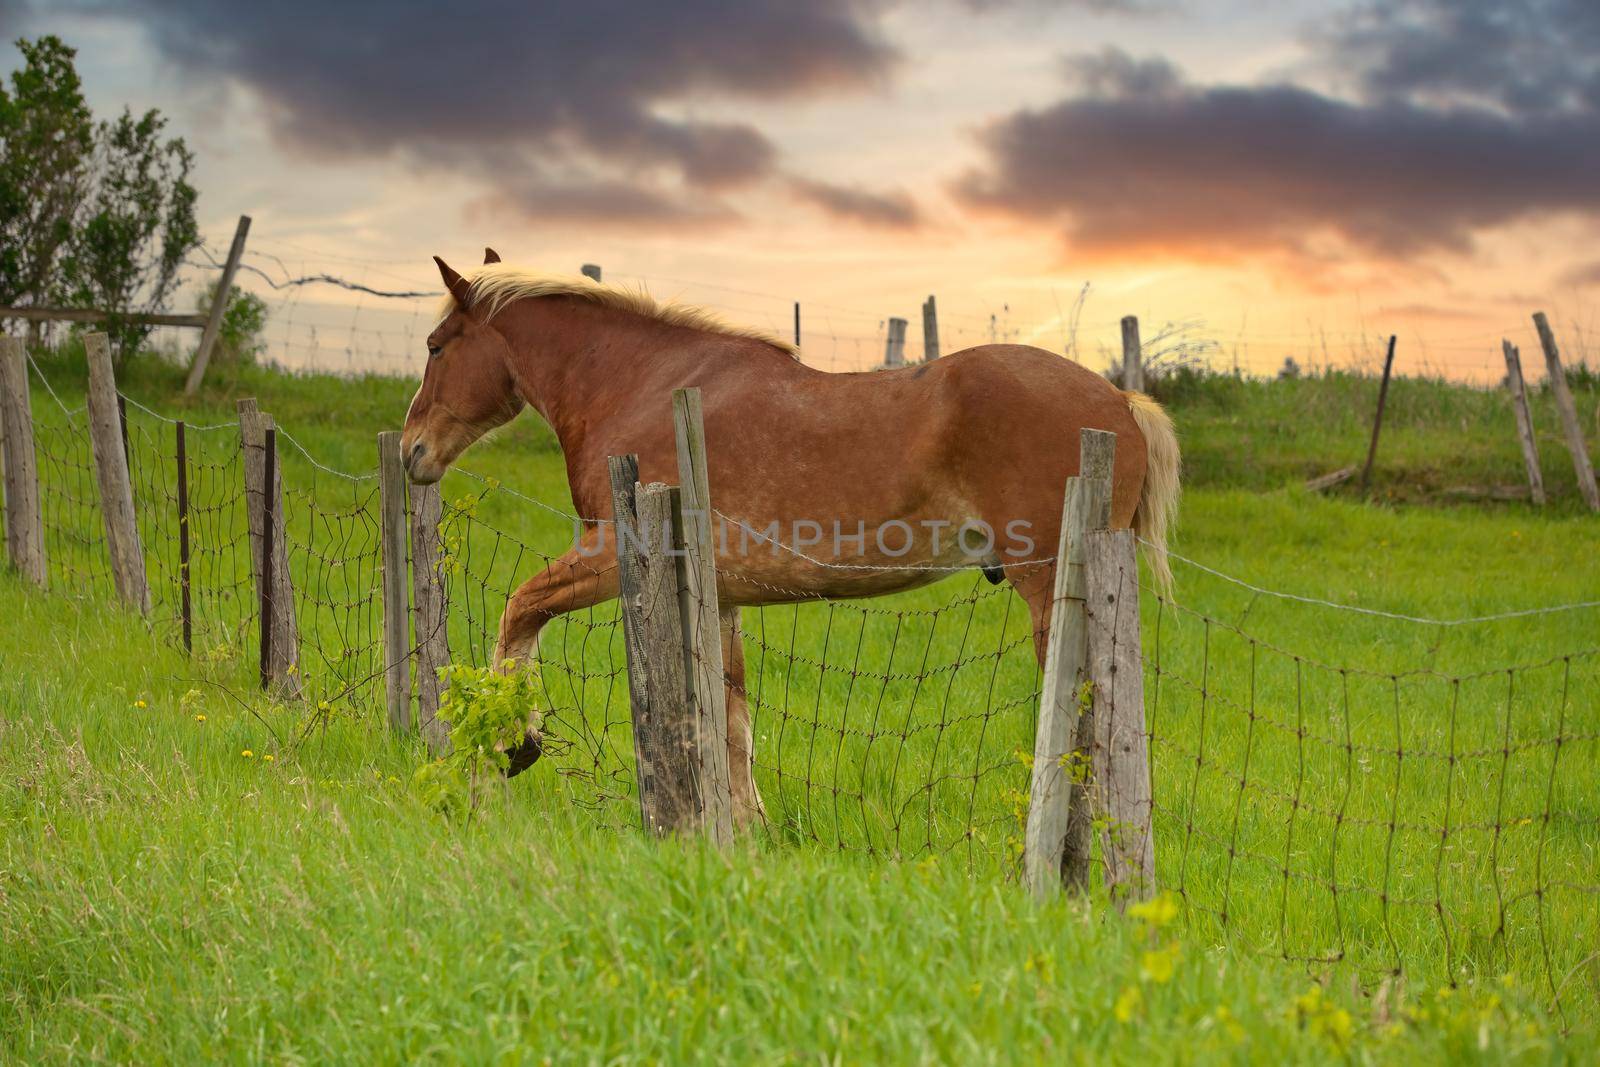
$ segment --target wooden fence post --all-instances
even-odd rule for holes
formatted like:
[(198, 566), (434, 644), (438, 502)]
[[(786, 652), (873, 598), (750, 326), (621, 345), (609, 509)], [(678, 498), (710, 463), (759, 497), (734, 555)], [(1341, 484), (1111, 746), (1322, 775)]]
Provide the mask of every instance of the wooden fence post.
[(938, 358), (941, 353), (937, 319), (935, 295), (930, 295), (922, 306), (924, 342), (924, 362), (930, 362)]
[(1114, 433), (1085, 429), (1080, 434), (1080, 474), (1067, 480), (1057, 552), (1040, 708), (1036, 732), (1024, 848), (1024, 871), (1029, 888), (1038, 899), (1054, 894), (1064, 883), (1075, 890), (1087, 887), (1089, 813), (1088, 809), (1089, 737), (1079, 700), (1086, 659), (1083, 559), (1086, 534), (1109, 523), (1110, 480), (1115, 448)]
[(380, 505), (380, 540), (382, 556), (382, 588), (386, 702), (390, 729), (404, 733), (411, 728), (410, 627), (410, 608), (407, 576), (407, 528), (406, 475), (400, 458), (400, 431), (383, 431), (378, 434)]
[(1507, 369), (1507, 385), (1510, 395), (1521, 449), (1533, 503), (1541, 506), (1546, 503), (1546, 498), (1532, 421), (1521, 367), (1519, 349), (1508, 340), (1502, 340), (1502, 347)]
[(592, 264), (583, 264), (580, 269), (580, 273), (598, 283), (602, 281), (602, 269), (600, 265)]
[(700, 389), (675, 389), (672, 395), (680, 484), (680, 523), (685, 551), (680, 609), (684, 617), (690, 691), (694, 700), (698, 750), (698, 776), (704, 808), (705, 830), (712, 840), (723, 845), (732, 839), (732, 806), (727, 741), (728, 735), (725, 682), (717, 588), (715, 547)]
[(179, 419), (175, 424), (176, 466), (176, 501), (178, 516), (180, 611), (183, 643), (186, 653), (192, 653), (192, 599), (190, 521), (186, 435), (186, 422)]
[(1567, 445), (1572, 457), (1580, 491), (1590, 510), (1600, 511), (1600, 491), (1583, 436), (1582, 429), (1561, 362), (1557, 344), (1545, 314), (1541, 311), (1533, 315), (1546, 360), (1549, 384), (1564, 428)]
[(121, 601), (145, 615), (150, 612), (150, 597), (128, 466), (128, 461), (108, 337), (104, 332), (91, 332), (84, 337), (88, 369), (87, 405), (89, 434), (96, 468), (102, 514), (114, 584)]
[[(253, 573), (261, 603), (271, 606), (271, 617), (262, 619), (261, 645), (270, 653), (263, 662), (264, 678), (287, 696), (298, 697), (302, 690), (298, 666), (298, 630), (288, 558), (281, 471), (276, 461), (275, 432), (272, 436), (270, 483), (268, 477), (268, 431), (276, 428), (271, 416), (260, 412), (253, 397), (236, 401), (240, 426), (246, 510), (252, 551)], [(271, 554), (262, 552), (266, 544), (270, 544)], [(265, 519), (271, 517), (270, 533)]]
[(3, 435), (6, 535), (8, 553), (13, 567), (41, 588), (46, 587), (48, 580), (25, 349), (20, 339), (0, 335), (0, 431)]
[(1120, 907), (1130, 898), (1147, 898), (1155, 890), (1151, 783), (1144, 711), (1138, 568), (1132, 530), (1095, 530), (1087, 536), (1085, 564), (1088, 670), (1092, 691), (1094, 739), (1092, 775), (1098, 810), (1106, 817), (1101, 849), (1107, 886)]
[(794, 343), (798, 349), (801, 344), (801, 305), (797, 300), (794, 304)]
[(1122, 388), (1126, 390), (1142, 392), (1145, 388), (1142, 352), (1138, 319), (1132, 315), (1124, 317), (1121, 321), (1123, 360)]
[(685, 580), (684, 556), (675, 549), (674, 520), (681, 505), (678, 490), (658, 483), (639, 487), (636, 456), (609, 457), (617, 547), (641, 821), (645, 829), (661, 835), (701, 828), (705, 805), (698, 770), (699, 759), (698, 730), (689, 689), (686, 629), (678, 599)]
[(886, 351), (884, 365), (888, 367), (898, 367), (904, 365), (904, 354), (907, 325), (907, 320), (896, 317), (890, 317), (887, 324)]
[(201, 339), (185, 383), (185, 395), (192, 395), (198, 388), (204, 376), (226, 312), (231, 288), (241, 260), (251, 223), (251, 217), (241, 215), (218, 284), (214, 298), (206, 319)]
[(439, 756), (449, 751), (451, 723), (436, 716), (443, 687), (438, 671), (450, 663), (447, 621), (447, 594), (442, 573), (439, 527), (442, 517), (442, 499), (439, 485), (435, 484), (409, 486), (410, 535), (411, 539), (414, 624), (417, 664), (417, 703), (420, 728), (430, 751)]
[(1392, 370), (1396, 344), (1396, 335), (1391, 335), (1388, 341), (1387, 351), (1367, 457), (1361, 474), (1360, 485), (1361, 492), (1365, 493), (1368, 488), (1378, 446), (1380, 432)]

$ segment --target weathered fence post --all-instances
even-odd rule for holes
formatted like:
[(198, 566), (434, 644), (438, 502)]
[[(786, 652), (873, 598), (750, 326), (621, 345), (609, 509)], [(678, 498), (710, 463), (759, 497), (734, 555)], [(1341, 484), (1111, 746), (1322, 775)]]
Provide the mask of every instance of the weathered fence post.
[(673, 409), (680, 480), (680, 524), (684, 545), (684, 580), (680, 597), (689, 657), (689, 688), (694, 700), (699, 764), (698, 769), (707, 835), (720, 845), (732, 840), (732, 805), (727, 741), (728, 735), (725, 681), (717, 588), (715, 547), (700, 389), (692, 388), (673, 391)]
[(240, 427), (246, 508), (252, 551), (252, 566), (260, 603), (269, 613), (260, 618), (263, 685), (274, 684), (286, 695), (298, 697), (302, 691), (298, 670), (298, 633), (291, 578), (289, 571), (281, 473), (277, 462), (275, 425), (271, 416), (260, 412), (253, 397), (237, 400)]
[(885, 367), (898, 367), (904, 365), (904, 352), (907, 327), (907, 319), (892, 317), (887, 320), (887, 329), (885, 359)]
[(1092, 774), (1098, 810), (1105, 816), (1102, 852), (1106, 883), (1119, 907), (1130, 898), (1146, 898), (1155, 892), (1151, 786), (1143, 691), (1138, 568), (1133, 532), (1124, 529), (1091, 531), (1086, 538), (1085, 574), (1088, 664), (1095, 738), (1092, 759)]
[(1591, 510), (1600, 511), (1600, 492), (1589, 456), (1574, 403), (1561, 362), (1557, 344), (1545, 314), (1541, 311), (1533, 315), (1546, 360), (1549, 384), (1564, 428), (1567, 445), (1572, 456), (1580, 492)]
[(1041, 898), (1051, 895), (1065, 883), (1071, 889), (1087, 887), (1090, 818), (1088, 787), (1090, 734), (1079, 698), (1086, 664), (1086, 621), (1084, 603), (1084, 549), (1087, 533), (1109, 523), (1110, 485), (1116, 434), (1084, 428), (1080, 436), (1080, 474), (1067, 479), (1056, 561), (1040, 708), (1036, 732), (1024, 848), (1024, 874), (1031, 892)]
[(801, 345), (801, 307), (800, 302), (794, 301), (794, 343), (797, 348)]
[(185, 395), (191, 395), (197, 390), (203, 379), (227, 309), (233, 281), (241, 260), (251, 223), (251, 217), (241, 215), (206, 320), (201, 339), (185, 383)]
[(120, 600), (146, 615), (150, 610), (150, 597), (128, 466), (128, 459), (108, 338), (104, 332), (91, 332), (84, 337), (88, 369), (87, 403), (89, 434), (96, 468), (102, 514), (114, 583)]
[(186, 652), (192, 652), (192, 605), (190, 519), (186, 433), (186, 421), (178, 420), (175, 424), (175, 434), (177, 477), (176, 481), (178, 518), (180, 609), (183, 643)]
[(1367, 457), (1361, 474), (1360, 488), (1363, 493), (1367, 491), (1377, 451), (1381, 427), (1391, 375), (1396, 345), (1396, 335), (1391, 335), (1388, 341), (1387, 351)]
[(411, 728), (410, 629), (410, 608), (407, 577), (406, 475), (400, 458), (400, 431), (385, 431), (378, 434), (380, 505), (380, 539), (382, 558), (383, 641), (385, 658), (385, 693), (390, 729), (404, 733)]
[(1520, 360), (1519, 349), (1508, 340), (1502, 340), (1503, 354), (1507, 368), (1507, 385), (1510, 395), (1521, 449), (1533, 503), (1541, 506), (1546, 503), (1546, 499), (1537, 448)]
[(1123, 357), (1122, 389), (1143, 392), (1145, 387), (1139, 324), (1136, 316), (1124, 316), (1121, 322)]
[(580, 269), (580, 273), (598, 283), (602, 281), (602, 269), (600, 265), (594, 264), (583, 264)]
[(924, 345), (924, 362), (930, 362), (938, 358), (941, 354), (937, 318), (935, 295), (930, 295), (922, 306)]
[(676, 516), (680, 507), (679, 490), (656, 483), (639, 487), (636, 455), (609, 457), (630, 697), (642, 826), (657, 834), (712, 828), (701, 816), (707, 809), (698, 770), (699, 759), (698, 728), (689, 689), (690, 660), (685, 642), (686, 628), (679, 600), (685, 577), (685, 558), (675, 546)]
[(439, 487), (435, 484), (409, 486), (410, 535), (411, 539), (414, 624), (417, 664), (416, 678), (418, 719), (423, 737), (430, 751), (437, 755), (449, 751), (451, 723), (436, 716), (443, 689), (438, 670), (450, 664), (446, 590), (442, 572), (439, 527), (442, 517), (442, 499)]
[(43, 589), (48, 580), (25, 349), (20, 339), (0, 335), (0, 430), (4, 435), (3, 446), (7, 549), (13, 567)]

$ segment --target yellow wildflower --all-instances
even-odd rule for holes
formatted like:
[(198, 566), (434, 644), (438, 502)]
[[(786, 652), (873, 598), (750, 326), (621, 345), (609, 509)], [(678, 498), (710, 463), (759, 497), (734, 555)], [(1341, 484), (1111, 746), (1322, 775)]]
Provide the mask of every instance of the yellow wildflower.
[(1142, 1006), (1142, 993), (1140, 987), (1136, 985), (1130, 985), (1123, 990), (1116, 1000), (1113, 1009), (1114, 1015), (1118, 1022), (1129, 1023)]
[(262, 755), (263, 762), (270, 762), (274, 761), (274, 756), (269, 753)]
[(252, 758), (254, 754), (252, 750), (248, 749), (241, 750), (241, 756), (247, 759)]
[(205, 722), (207, 717), (203, 714), (196, 714), (194, 718), (196, 722)]
[(147, 707), (146, 701), (142, 699), (136, 699), (133, 704), (134, 708), (142, 709)]
[(1172, 979), (1181, 947), (1175, 942), (1170, 945), (1143, 953), (1140, 966), (1141, 977), (1158, 984), (1164, 984)]
[(1149, 900), (1137, 903), (1129, 907), (1127, 914), (1134, 919), (1142, 921), (1152, 928), (1161, 928), (1171, 923), (1178, 915), (1178, 905), (1173, 893), (1163, 893)]

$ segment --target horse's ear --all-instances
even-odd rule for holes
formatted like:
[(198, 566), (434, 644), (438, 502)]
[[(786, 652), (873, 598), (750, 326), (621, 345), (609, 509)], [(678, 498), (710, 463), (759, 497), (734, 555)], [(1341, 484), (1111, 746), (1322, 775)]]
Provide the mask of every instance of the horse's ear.
[(492, 248), (486, 247), (484, 257), (484, 265), (499, 263), (501, 262), (501, 258), (497, 252)]
[(433, 256), (434, 260), (439, 268), (445, 286), (455, 300), (459, 308), (464, 310), (468, 307), (469, 299), (469, 283), (459, 274), (451, 268), (439, 256)]

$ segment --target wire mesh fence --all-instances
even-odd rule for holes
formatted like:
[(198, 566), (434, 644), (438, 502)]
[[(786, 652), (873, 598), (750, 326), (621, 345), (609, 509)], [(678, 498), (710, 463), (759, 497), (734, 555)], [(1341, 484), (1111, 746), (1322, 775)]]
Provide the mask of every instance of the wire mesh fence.
[[(1449, 980), (1509, 972), (1539, 976), (1555, 1006), (1600, 1002), (1600, 805), (1592, 787), (1600, 773), (1600, 648), (1592, 648), (1594, 607), (1579, 605), (1540, 639), (1552, 652), (1481, 666), (1498, 647), (1475, 641), (1444, 649), (1437, 634), (1459, 621), (1360, 616), (1349, 639), (1308, 653), (1275, 643), (1263, 589), (1243, 584), (1236, 601), (1203, 589), (1207, 611), (1144, 589), (1144, 660), (1157, 885), (1178, 894), (1196, 930), (1309, 965), (1348, 964), (1369, 972), (1423, 972)], [(773, 605), (744, 609), (731, 697), (749, 709), (752, 772), (769, 841), (895, 859), (951, 856), (983, 876), (1015, 878), (1041, 692), (1031, 620), (1019, 597), (970, 571), (884, 601), (839, 602), (772, 590)], [(157, 632), (181, 641), (186, 578), (195, 656), (248, 661), (260, 648), (239, 426), (184, 426), (130, 402), (124, 435)], [(379, 481), (326, 468), (285, 433), (280, 457), (287, 547), (306, 698), (341, 701), (380, 721), (383, 686)], [(538, 638), (547, 740), (537, 774), (614, 826), (638, 826), (626, 639), (616, 601), (554, 614)], [(482, 667), (493, 663), (502, 612), (521, 584), (559, 560), (580, 521), (494, 482), (455, 472), (445, 480), (440, 530), (450, 657)], [(113, 595), (85, 413), (40, 395), (34, 406), (40, 489), (51, 589), (98, 599)], [(1538, 625), (1517, 613), (1479, 625)], [(1377, 669), (1353, 647), (1389, 657)], [(1321, 610), (1288, 599), (1279, 612)]]

